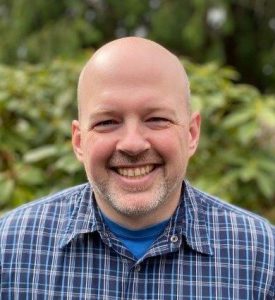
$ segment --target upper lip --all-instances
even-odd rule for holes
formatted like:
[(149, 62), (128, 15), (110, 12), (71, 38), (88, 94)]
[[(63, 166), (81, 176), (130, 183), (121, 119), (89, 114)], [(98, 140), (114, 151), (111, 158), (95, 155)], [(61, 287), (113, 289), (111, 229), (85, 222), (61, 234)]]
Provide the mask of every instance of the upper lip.
[(128, 164), (130, 165), (125, 164), (111, 165), (108, 167), (113, 168), (138, 168), (145, 167), (149, 165), (153, 165), (156, 166), (161, 165), (161, 163), (153, 163), (147, 162), (149, 163), (135, 164)]

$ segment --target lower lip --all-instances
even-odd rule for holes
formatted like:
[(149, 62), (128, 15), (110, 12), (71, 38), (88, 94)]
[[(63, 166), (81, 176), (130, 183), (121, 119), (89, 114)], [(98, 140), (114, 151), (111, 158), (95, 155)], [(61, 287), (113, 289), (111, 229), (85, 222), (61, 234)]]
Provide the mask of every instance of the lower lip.
[(152, 186), (157, 176), (161, 170), (161, 167), (155, 167), (151, 172), (143, 176), (135, 177), (129, 177), (123, 176), (112, 170), (112, 175), (114, 179), (121, 188), (128, 191), (142, 191), (147, 189), (151, 186)]

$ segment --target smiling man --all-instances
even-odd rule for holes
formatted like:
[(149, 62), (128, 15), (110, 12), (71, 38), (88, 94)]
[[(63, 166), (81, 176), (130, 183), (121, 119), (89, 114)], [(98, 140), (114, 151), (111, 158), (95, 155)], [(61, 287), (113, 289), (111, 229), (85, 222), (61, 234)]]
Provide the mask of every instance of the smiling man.
[(80, 74), (78, 89), (79, 119), (72, 122), (72, 144), (77, 158), (84, 166), (89, 183), (71, 188), (26, 205), (11, 212), (0, 220), (1, 299), (166, 299), (275, 299), (275, 228), (265, 220), (258, 216), (223, 202), (194, 188), (185, 180), (188, 161), (195, 152), (198, 144), (200, 128), (200, 116), (198, 112), (191, 112), (188, 78), (179, 60), (170, 52), (158, 44), (145, 39), (130, 37), (113, 41), (100, 48), (87, 63)]
[(108, 44), (97, 52), (87, 64), (81, 74), (78, 87), (79, 115), (79, 120), (73, 122), (73, 141), (75, 152), (79, 160), (84, 164), (87, 175), (93, 187), (98, 206), (108, 217), (132, 228), (139, 228), (159, 222), (171, 216), (179, 202), (182, 185), (189, 157), (195, 152), (199, 135), (200, 118), (198, 113), (190, 114), (189, 109), (189, 88), (187, 76), (178, 59), (164, 48), (152, 42), (131, 38), (118, 41)]

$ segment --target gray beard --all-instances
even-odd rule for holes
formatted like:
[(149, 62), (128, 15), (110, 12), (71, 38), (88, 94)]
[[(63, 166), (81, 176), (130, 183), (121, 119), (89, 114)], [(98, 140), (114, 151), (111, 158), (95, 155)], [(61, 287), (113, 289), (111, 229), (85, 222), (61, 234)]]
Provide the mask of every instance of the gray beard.
[[(163, 205), (168, 201), (170, 196), (178, 185), (178, 184), (182, 185), (182, 179), (178, 178), (178, 179), (172, 182), (165, 181), (158, 190), (153, 199), (149, 202), (142, 206), (137, 206), (129, 207), (123, 206), (120, 200), (118, 195), (115, 193), (111, 193), (109, 189), (108, 184), (104, 182), (98, 183), (92, 182), (94, 181), (89, 180), (94, 189), (95, 194), (102, 195), (104, 201), (118, 213), (128, 217), (138, 217), (145, 216), (153, 212), (159, 207)], [(137, 189), (134, 193), (135, 192), (139, 192)]]

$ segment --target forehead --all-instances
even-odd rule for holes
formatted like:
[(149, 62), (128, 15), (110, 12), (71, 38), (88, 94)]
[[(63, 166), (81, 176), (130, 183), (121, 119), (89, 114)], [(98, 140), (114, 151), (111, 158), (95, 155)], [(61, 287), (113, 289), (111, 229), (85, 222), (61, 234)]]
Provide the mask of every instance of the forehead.
[(136, 111), (147, 111), (145, 112), (156, 111), (162, 109), (170, 110), (177, 109), (177, 103), (183, 104), (183, 100), (164, 93), (161, 90), (150, 87), (132, 86), (133, 87), (126, 86), (128, 87), (122, 86), (124, 87), (114, 89), (108, 88), (100, 93), (100, 92), (93, 95), (91, 97), (86, 103), (87, 110), (100, 111), (127, 111), (131, 112)]
[(86, 84), (96, 91), (98, 89), (102, 90), (110, 88), (120, 88), (118, 89), (137, 87), (141, 86), (156, 87), (159, 89), (175, 89), (183, 85), (182, 77), (181, 80), (175, 70), (161, 66), (162, 63), (157, 63), (153, 61), (141, 60), (142, 61), (119, 62), (115, 61), (107, 64), (102, 63), (95, 64), (87, 73), (86, 80)]
[(183, 111), (185, 106), (184, 104), (185, 100), (182, 94), (168, 82), (162, 78), (148, 78), (147, 81), (145, 77), (127, 77), (124, 79), (121, 77), (112, 78), (114, 77), (107, 78), (105, 77), (101, 79), (97, 78), (96, 82), (91, 83), (87, 88), (85, 97), (81, 102), (81, 106), (82, 116), (87, 115), (94, 114), (115, 112), (122, 113), (139, 113), (143, 114), (162, 110), (168, 112), (174, 111), (179, 112)]
[(104, 53), (87, 64), (83, 72), (79, 84), (79, 110), (84, 111), (97, 109), (101, 106), (103, 110), (107, 107), (124, 105), (126, 103), (131, 104), (131, 109), (135, 109), (133, 105), (144, 107), (152, 106), (153, 103), (155, 107), (161, 106), (179, 108), (178, 105), (183, 107), (189, 92), (188, 90), (187, 79), (181, 66), (169, 57), (164, 59), (153, 57), (150, 55), (142, 53), (136, 56), (126, 54), (126, 56), (118, 55), (115, 56)]

